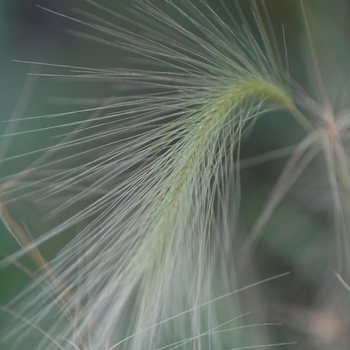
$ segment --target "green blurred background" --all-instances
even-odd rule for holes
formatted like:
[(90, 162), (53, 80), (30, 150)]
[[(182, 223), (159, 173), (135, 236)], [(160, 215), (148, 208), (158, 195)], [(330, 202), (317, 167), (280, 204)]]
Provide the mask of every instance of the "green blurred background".
[[(327, 185), (326, 169), (322, 157), (318, 157), (285, 198), (269, 222), (256, 248), (254, 264), (241, 275), (251, 274), (256, 280), (287, 271), (293, 272), (290, 277), (273, 283), (261, 291), (265, 303), (261, 308), (268, 314), (267, 320), (283, 322), (285, 326), (271, 336), (277, 341), (298, 341), (297, 349), (349, 349), (349, 297), (334, 275), (337, 265), (336, 247), (333, 229), (331, 198)], [(2, 135), (7, 125), (2, 122), (9, 119), (15, 108), (28, 73), (33, 65), (12, 61), (17, 60), (102, 68), (126, 66), (127, 59), (115, 49), (77, 37), (72, 31), (85, 31), (79, 24), (44, 10), (37, 5), (62, 13), (75, 16), (74, 7), (85, 9), (85, 1), (24, 0), (1, 0), (0, 5), (0, 128)], [(349, 78), (349, 59), (350, 21), (349, 0), (306, 0), (305, 3), (325, 85), (335, 110), (349, 107), (349, 100), (346, 94)], [(293, 77), (311, 96), (315, 95), (314, 77), (311, 69), (312, 63), (298, 1), (267, 0), (266, 4), (283, 54), (282, 32), (281, 27), (283, 22), (286, 32), (290, 69)], [(77, 84), (53, 77), (39, 77), (23, 117), (58, 113), (72, 109), (71, 105), (62, 103), (62, 98), (108, 96), (114, 92), (110, 85), (96, 88), (93, 84)], [(256, 166), (242, 169), (242, 201), (239, 224), (241, 233), (237, 240), (238, 245), (254, 224), (286, 161), (282, 158)], [(290, 116), (274, 113), (259, 120), (252, 131), (244, 137), (242, 148), (242, 159), (298, 143), (304, 134)], [(22, 290), (30, 281), (29, 276), (12, 266), (0, 272), (0, 304), (4, 305)], [(44, 133), (13, 136), (6, 158), (34, 150), (54, 142), (55, 131), (50, 130)], [(53, 222), (43, 223), (30, 222), (36, 214), (25, 199), (8, 208), (34, 231), (44, 232)], [(4, 162), (0, 169), (0, 178), (22, 171), (37, 158), (34, 154)], [(0, 228), (0, 246), (2, 254), (15, 252), (19, 246), (1, 223)], [(41, 120), (20, 123), (17, 131), (49, 126), (52, 120)], [(69, 239), (68, 235), (48, 244), (45, 253), (48, 259)], [(56, 73), (56, 67), (41, 67), (39, 73)], [(114, 9), (113, 1), (97, 1)], [(249, 11), (249, 2), (242, 1), (243, 8)], [(233, 3), (227, 0), (228, 7)]]

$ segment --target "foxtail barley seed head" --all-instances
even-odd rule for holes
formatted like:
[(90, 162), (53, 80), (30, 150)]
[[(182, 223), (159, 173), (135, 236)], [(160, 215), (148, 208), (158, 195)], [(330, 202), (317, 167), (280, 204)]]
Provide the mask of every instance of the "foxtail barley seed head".
[[(50, 128), (61, 134), (61, 140), (54, 145), (37, 151), (42, 153), (31, 167), (3, 182), (1, 189), (1, 218), (23, 248), (0, 263), (3, 268), (28, 254), (40, 269), (31, 286), (3, 309), (19, 321), (7, 335), (16, 349), (23, 349), (33, 331), (41, 335), (34, 349), (96, 350), (129, 349), (239, 349), (242, 340), (235, 332), (242, 315), (232, 253), (232, 238), (236, 225), (240, 192), (240, 145), (243, 134), (266, 112), (285, 110), (297, 120), (306, 136), (294, 150), (271, 196), (243, 248), (242, 265), (247, 262), (257, 239), (277, 206), (304, 170), (320, 151), (324, 151), (335, 205), (336, 229), (350, 260), (348, 236), (349, 178), (348, 159), (341, 141), (349, 125), (348, 112), (342, 112), (337, 119), (327, 104), (320, 77), (318, 84), (323, 99), (317, 104), (304, 94), (294, 92), (297, 87), (290, 80), (256, 4), (251, 2), (256, 25), (251, 29), (238, 3), (232, 16), (223, 1), (218, 2), (228, 18), (222, 19), (205, 0), (165, 1), (157, 6), (154, 1), (140, 0), (115, 12), (89, 0), (86, 11), (79, 10), (71, 19), (88, 32), (77, 35), (114, 47), (116, 55), (128, 53), (131, 62), (126, 69), (102, 69), (49, 64), (50, 69), (60, 69), (59, 77), (91, 83), (111, 83), (117, 86), (114, 96), (96, 100), (99, 106), (49, 116), (54, 120), (64, 121), (44, 128), (26, 131), (39, 133)], [(40, 237), (31, 239), (25, 229), (12, 218), (5, 206), (23, 196), (38, 197), (53, 208), (47, 218), (62, 216), (63, 220)], [(40, 251), (44, 243), (70, 230), (77, 230), (76, 236), (48, 264)], [(309, 122), (302, 110), (316, 114), (317, 121)], [(16, 302), (21, 311), (12, 311)], [(252, 329), (267, 325), (255, 324)]]

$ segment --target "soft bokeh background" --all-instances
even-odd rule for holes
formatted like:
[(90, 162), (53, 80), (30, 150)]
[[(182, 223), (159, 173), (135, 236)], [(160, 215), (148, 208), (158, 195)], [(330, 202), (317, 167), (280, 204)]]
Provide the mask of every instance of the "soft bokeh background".
[[(274, 341), (298, 341), (299, 345), (290, 348), (308, 349), (348, 349), (350, 345), (348, 337), (349, 327), (349, 297), (334, 275), (334, 271), (338, 269), (331, 208), (331, 199), (327, 185), (326, 169), (322, 157), (318, 157), (285, 198), (269, 222), (256, 248), (254, 262), (237, 273), (242, 276), (241, 284), (291, 270), (291, 275), (262, 288), (259, 297), (255, 301), (266, 315), (268, 320), (282, 322), (284, 326), (271, 332)], [(28, 72), (32, 69), (32, 65), (12, 61), (18, 60), (91, 67), (109, 67), (126, 66), (127, 59), (115, 49), (87, 41), (74, 35), (72, 31), (86, 29), (71, 21), (48, 12), (35, 5), (40, 5), (55, 11), (75, 16), (73, 8), (85, 8), (85, 1), (23, 0), (1, 0), (0, 5), (0, 120), (7, 121), (15, 109)], [(336, 111), (349, 106), (348, 89), (349, 76), (350, 18), (349, 2), (344, 0), (315, 1), (305, 0), (308, 15), (326, 88)], [(290, 67), (293, 78), (314, 97), (315, 91), (311, 60), (298, 1), (267, 0), (266, 4), (275, 30), (278, 42), (282, 44), (281, 23), (285, 26)], [(283, 158), (252, 167), (242, 168), (242, 198), (240, 232), (236, 240), (238, 247), (254, 224), (286, 160)], [(62, 97), (92, 97), (112, 94), (108, 87), (68, 83), (63, 79), (44, 77), (38, 79), (22, 118), (71, 110), (73, 106), (62, 103)], [(290, 117), (281, 113), (274, 113), (258, 121), (253, 130), (243, 138), (242, 159), (298, 143), (304, 134)], [(30, 282), (30, 278), (16, 267), (10, 267), (0, 272), (0, 304), (4, 305), (22, 290)], [(54, 141), (55, 129), (44, 133), (19, 135), (12, 138), (7, 157), (38, 149)], [(53, 222), (32, 222), (37, 214), (27, 200), (8, 207), (16, 217), (31, 228), (34, 236), (36, 227), (43, 233)], [(2, 163), (0, 170), (1, 178), (22, 170), (36, 159), (37, 155), (33, 154)], [(0, 228), (0, 246), (2, 254), (14, 252), (19, 246), (1, 223)], [(49, 259), (69, 238), (68, 234), (58, 240), (47, 244), (44, 255)], [(30, 128), (38, 128), (51, 125), (52, 120), (44, 120), (30, 122)], [(41, 67), (39, 73), (57, 72), (53, 67)], [(20, 122), (17, 131), (27, 130), (29, 124)], [(7, 125), (1, 122), (0, 129), (2, 135)], [(97, 1), (112, 7), (110, 1)], [(244, 8), (249, 9), (249, 2), (244, 2)], [(30, 264), (28, 260), (22, 262)]]

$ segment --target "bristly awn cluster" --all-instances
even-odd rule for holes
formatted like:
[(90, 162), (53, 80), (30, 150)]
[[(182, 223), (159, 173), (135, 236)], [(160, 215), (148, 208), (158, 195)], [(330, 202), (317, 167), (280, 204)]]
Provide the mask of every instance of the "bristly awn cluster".
[[(258, 279), (251, 279), (256, 248), (270, 220), (290, 191), (321, 155), (333, 208), (335, 243), (338, 247), (338, 269), (346, 285), (350, 266), (349, 217), (350, 172), (346, 145), (348, 136), (349, 110), (334, 112), (324, 84), (303, 0), (298, 5), (310, 50), (316, 96), (309, 94), (294, 81), (289, 70), (287, 33), (280, 27), (285, 47), (280, 50), (265, 1), (215, 1), (196, 0), (165, 1), (141, 0), (105, 7), (102, 2), (86, 0), (80, 7), (67, 14), (40, 7), (43, 12), (68, 19), (78, 27), (70, 32), (98, 47), (107, 46), (114, 49), (122, 68), (86, 67), (47, 62), (31, 62), (41, 70), (30, 75), (28, 79), (53, 79), (82, 87), (95, 86), (96, 98), (60, 98), (61, 102), (72, 105), (71, 110), (27, 118), (18, 116), (8, 121), (9, 127), (2, 138), (4, 147), (9, 138), (32, 133), (38, 137), (46, 132), (55, 132), (54, 140), (40, 149), (11, 157), (2, 156), (4, 163), (30, 155), (37, 155), (36, 161), (21, 172), (1, 180), (0, 217), (10, 235), (18, 242), (19, 250), (0, 261), (1, 269), (14, 264), (30, 276), (34, 283), (1, 309), (13, 322), (6, 332), (4, 343), (15, 349), (111, 350), (209, 349), (293, 348), (294, 341), (269, 340), (270, 329), (281, 325), (266, 318), (251, 322), (244, 311), (250, 299), (264, 307), (264, 299), (258, 290), (252, 297), (245, 296), (246, 291), (288, 276), (289, 271)], [(245, 167), (280, 158), (287, 159), (254, 224), (249, 227), (242, 225), (240, 203), (245, 194), (241, 172)], [(302, 136), (298, 143), (264, 155), (241, 160), (241, 150), (253, 137), (258, 121), (269, 115), (292, 119)], [(22, 201), (33, 204), (42, 220), (51, 223), (42, 234), (33, 233), (14, 208)], [(68, 234), (70, 239), (49, 262), (44, 256), (45, 244)], [(17, 123), (34, 124), (41, 120), (45, 126), (16, 131)], [(27, 255), (38, 271), (22, 262)]]

